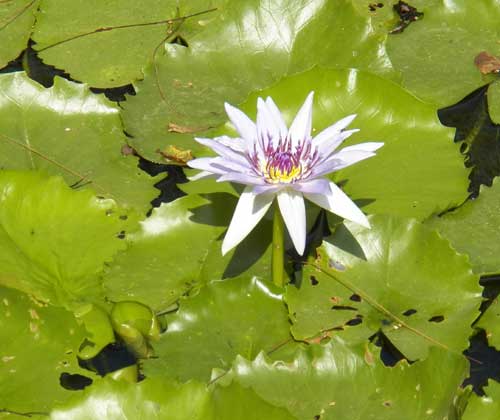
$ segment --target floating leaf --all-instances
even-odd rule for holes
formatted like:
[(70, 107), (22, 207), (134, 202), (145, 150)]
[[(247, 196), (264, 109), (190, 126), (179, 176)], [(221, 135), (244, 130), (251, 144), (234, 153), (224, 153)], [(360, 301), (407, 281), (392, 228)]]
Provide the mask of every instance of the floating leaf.
[(159, 343), (153, 346), (157, 358), (144, 361), (145, 376), (167, 376), (183, 381), (194, 379), (207, 381), (213, 368), (229, 368), (234, 358), (239, 354), (252, 360), (261, 350), (270, 351), (290, 340), (288, 319), (282, 296), (274, 285), (255, 278), (242, 277), (221, 281), (215, 281), (200, 290), (199, 294), (181, 301), (179, 312), (165, 318), (168, 324), (167, 331), (163, 334)]
[(48, 177), (36, 172), (25, 172), (3, 171), (0, 176), (0, 283), (21, 290), (58, 305), (69, 305), (80, 300), (99, 299), (102, 293), (98, 276), (104, 265), (117, 251), (125, 248), (125, 242), (117, 237), (120, 231), (127, 228), (128, 222), (121, 218), (125, 213), (118, 208), (112, 200), (97, 199), (90, 191), (74, 191), (67, 187), (61, 177)]
[(451, 354), (441, 349), (432, 349), (427, 360), (410, 365), (405, 361), (401, 361), (392, 368), (385, 367), (378, 359), (367, 362), (367, 356), (374, 356), (349, 347), (338, 338), (325, 345), (311, 345), (307, 348), (298, 350), (292, 362), (270, 361), (262, 352), (253, 362), (238, 356), (230, 373), (235, 381), (246, 387), (251, 387), (261, 398), (273, 405), (286, 408), (298, 419), (354, 419), (389, 420), (412, 419), (419, 420), (424, 418), (437, 419), (446, 418), (456, 393), (465, 375), (467, 363), (464, 357)]
[(482, 315), (478, 322), (475, 325), (476, 328), (481, 328), (486, 332), (486, 336), (488, 340), (488, 344), (495, 347), (498, 351), (500, 348), (500, 304), (496, 298), (492, 303)]
[(232, 277), (241, 274), (267, 276), (270, 271), (270, 255), (269, 249), (271, 227), (269, 221), (263, 221), (256, 229), (234, 252), (222, 257), (221, 252), (221, 238), (231, 219), (237, 201), (234, 196), (227, 194), (208, 194), (203, 197), (194, 195), (184, 197), (155, 209), (150, 217), (141, 222), (141, 231), (128, 236), (129, 248), (116, 257), (113, 265), (107, 271), (104, 278), (107, 296), (113, 300), (137, 300), (157, 310), (165, 309), (191, 288), (200, 286), (211, 280)]
[[(322, 0), (286, 0), (275, 2), (260, 0), (245, 0), (238, 2), (224, 1), (214, 2), (218, 11), (197, 19), (195, 24), (191, 21), (179, 29), (179, 34), (188, 46), (167, 43), (163, 54), (157, 54), (154, 64), (146, 70), (144, 81), (136, 84), (137, 95), (128, 99), (124, 105), (123, 117), (127, 132), (133, 136), (132, 143), (142, 155), (153, 161), (163, 161), (162, 151), (172, 146), (199, 154), (203, 149), (193, 140), (194, 136), (218, 126), (227, 120), (223, 106), (225, 101), (234, 104), (241, 103), (249, 93), (272, 85), (285, 75), (300, 72), (318, 64), (337, 68), (356, 67), (394, 78), (394, 74), (383, 45), (386, 36), (385, 29), (373, 22), (367, 6), (360, 7), (359, 1), (339, 0), (334, 2)], [(189, 13), (195, 6), (186, 7), (181, 1), (180, 14)]]
[(86, 86), (77, 84), (57, 77), (52, 88), (46, 89), (27, 77), (24, 72), (0, 75), (0, 112), (2, 116), (0, 123), (0, 167), (7, 169), (40, 169), (52, 174), (62, 175), (69, 185), (83, 186), (89, 184), (99, 194), (111, 197), (121, 204), (135, 208), (144, 213), (151, 207), (150, 202), (158, 193), (153, 186), (156, 181), (137, 167), (138, 159), (132, 155), (124, 156), (121, 152), (122, 147), (126, 144), (117, 107), (103, 96), (91, 93)]
[(500, 224), (500, 180), (496, 177), (491, 187), (482, 186), (479, 197), (469, 201), (455, 211), (431, 218), (425, 222), (430, 227), (438, 230), (444, 237), (448, 239), (457, 251), (468, 255), (474, 272), (478, 274), (496, 273), (500, 272), (500, 233), (497, 228)]
[(478, 314), (478, 308), (481, 301), (481, 289), (478, 283), (478, 277), (472, 274), (466, 257), (458, 254), (451, 248), (448, 242), (415, 221), (383, 216), (371, 217), (372, 228), (368, 230), (349, 222), (339, 226), (332, 235), (326, 239), (320, 249), (317, 262), (304, 268), (303, 281), (299, 288), (292, 285), (287, 287), (286, 299), (293, 324), (292, 331), (295, 338), (302, 340), (321, 334), (338, 335), (349, 341), (361, 343), (381, 330), (400, 352), (411, 360), (424, 358), (430, 346), (440, 346), (459, 354), (467, 347), (471, 331), (470, 326)]
[[(178, 15), (174, 4), (153, 0), (148, 0), (140, 3), (130, 0), (109, 3), (98, 1), (74, 0), (71, 4), (57, 0), (46, 0), (41, 3), (41, 8), (33, 36), (40, 57), (47, 63), (65, 70), (75, 79), (88, 83), (92, 86), (105, 88), (124, 85), (142, 77), (142, 68), (153, 59), (154, 51), (168, 38), (172, 40), (185, 21), (175, 19), (191, 13)], [(200, 6), (195, 12), (202, 12), (212, 9), (206, 1), (192, 7)]]
[(485, 84), (491, 77), (485, 78), (475, 66), (474, 59), (481, 51), (487, 51), (493, 55), (500, 55), (500, 46), (497, 41), (500, 35), (497, 22), (500, 18), (500, 11), (495, 0), (487, 0), (471, 3), (465, 0), (441, 1), (415, 0), (410, 3), (424, 13), (424, 17), (401, 34), (391, 35), (385, 44), (394, 69), (401, 72), (403, 86), (418, 97), (439, 107), (448, 106), (457, 102), (474, 90)]
[(78, 325), (72, 314), (61, 308), (48, 307), (21, 292), (0, 286), (0, 346), (0, 408), (8, 411), (21, 412), (48, 412), (55, 402), (61, 402), (70, 397), (72, 393), (60, 385), (60, 375), (82, 374), (88, 376), (91, 372), (85, 372), (78, 367), (76, 355), (78, 348), (84, 337), (85, 330)]
[(111, 343), (115, 342), (114, 332), (108, 315), (106, 311), (100, 307), (91, 303), (87, 303), (77, 307), (74, 313), (76, 318), (84, 324), (88, 334), (85, 338), (84, 342), (80, 348), (78, 353), (78, 357), (83, 360), (88, 360), (94, 357), (106, 346)]
[(204, 384), (193, 382), (181, 385), (173, 384), (157, 380), (147, 379), (135, 385), (120, 381), (105, 379), (100, 381), (80, 395), (76, 395), (70, 402), (54, 410), (51, 414), (51, 419), (56, 420), (83, 420), (106, 417), (106, 420), (139, 419), (184, 420), (259, 420), (263, 419), (284, 420), (294, 419), (285, 409), (275, 407), (263, 401), (253, 391), (234, 384), (227, 387), (218, 387), (208, 390)]
[(421, 218), (456, 205), (464, 201), (467, 196), (467, 173), (457, 147), (453, 142), (453, 130), (443, 127), (438, 120), (435, 108), (421, 102), (393, 83), (375, 76), (354, 70), (333, 71), (318, 68), (283, 80), (272, 88), (251, 95), (242, 107), (253, 119), (255, 115), (257, 96), (271, 96), (289, 121), (295, 114), (309, 91), (315, 90), (315, 99), (313, 109), (313, 134), (319, 132), (337, 120), (350, 114), (358, 114), (351, 127), (361, 129), (347, 140), (345, 146), (366, 141), (383, 141), (385, 146), (378, 150), (376, 156), (334, 174), (335, 181), (346, 181), (345, 190), (353, 198), (364, 204), (363, 210), (369, 213), (382, 213)]
[(27, 46), (35, 19), (35, 15), (39, 4), (39, 0), (4, 0), (0, 2), (0, 68), (5, 67), (9, 61), (14, 60)]
[(484, 420), (494, 420), (498, 419), (498, 414), (500, 411), (500, 383), (491, 380), (488, 385), (484, 390), (486, 395), (480, 396), (472, 394), (470, 398), (463, 416), (463, 420), (475, 420), (479, 419)]

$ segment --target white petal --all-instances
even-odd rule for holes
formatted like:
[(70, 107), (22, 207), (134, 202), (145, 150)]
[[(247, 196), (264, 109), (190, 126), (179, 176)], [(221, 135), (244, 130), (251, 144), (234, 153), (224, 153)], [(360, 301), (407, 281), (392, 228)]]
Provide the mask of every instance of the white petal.
[(228, 171), (216, 166), (214, 168), (213, 164), (217, 162), (217, 158), (203, 157), (205, 158), (201, 158), (193, 159), (187, 162), (187, 165), (192, 168), (210, 172), (214, 174), (224, 174)]
[(367, 218), (364, 214), (348, 196), (337, 186), (332, 181), (330, 184), (330, 193), (325, 195), (321, 194), (314, 194), (304, 193), (304, 196), (311, 201), (321, 207), (344, 218), (357, 223), (365, 227), (370, 228), (370, 225)]
[(303, 254), (305, 248), (306, 236), (306, 221), (305, 206), (302, 194), (290, 188), (282, 190), (277, 194), (279, 208), (284, 220), (286, 226), (295, 248), (300, 256)]
[(357, 151), (374, 152), (383, 146), (385, 144), (382, 142), (364, 142), (366, 143), (362, 143), (346, 147), (339, 151), (339, 153), (346, 151)]
[(300, 141), (306, 138), (310, 137), (312, 124), (312, 107), (314, 92), (310, 92), (306, 99), (304, 103), (298, 112), (289, 130), (289, 135), (292, 140), (292, 144), (296, 144)]
[(247, 142), (242, 138), (235, 138), (227, 136), (220, 136), (222, 137), (217, 137), (216, 140), (220, 143), (228, 147), (237, 152), (245, 153), (248, 149), (247, 146)]
[(189, 177), (187, 179), (190, 181), (196, 181), (201, 179), (212, 178), (216, 178), (217, 176), (217, 175), (211, 172), (206, 171), (202, 171), (197, 174)]
[(273, 144), (276, 146), (280, 138), (280, 128), (274, 119), (272, 111), (269, 110), (267, 103), (263, 99), (259, 97), (257, 101), (257, 129), (258, 137), (263, 143), (263, 149), (268, 144), (268, 140), (272, 140)]
[(252, 187), (246, 187), (240, 197), (227, 232), (222, 245), (222, 254), (224, 255), (229, 251), (240, 243), (251, 231), (263, 217), (271, 205), (274, 198), (274, 194), (255, 194)]
[(246, 140), (251, 143), (255, 142), (257, 132), (255, 123), (244, 113), (240, 110), (238, 108), (234, 107), (228, 103), (224, 104), (227, 115), (242, 138)]
[(334, 151), (335, 151), (340, 144), (354, 133), (358, 132), (360, 129), (351, 129), (353, 130), (348, 130), (338, 133), (329, 139), (324, 141), (320, 144), (315, 144), (313, 139), (313, 146), (317, 146), (318, 151), (320, 156), (327, 157)]
[(321, 131), (318, 135), (315, 136), (313, 141), (314, 145), (318, 146), (329, 140), (333, 138), (351, 123), (355, 118), (357, 114), (353, 114), (342, 119), (330, 126)]
[(274, 102), (271, 97), (267, 97), (265, 103), (266, 101), (267, 108), (274, 121), (276, 126), (278, 127), (280, 134), (281, 137), (284, 138), (286, 137), (288, 130), (283, 118), (279, 109)]
[(194, 138), (197, 142), (210, 148), (214, 151), (221, 156), (239, 163), (242, 165), (249, 167), (248, 159), (240, 153), (235, 151), (229, 147), (217, 141), (217, 139), (201, 138)]

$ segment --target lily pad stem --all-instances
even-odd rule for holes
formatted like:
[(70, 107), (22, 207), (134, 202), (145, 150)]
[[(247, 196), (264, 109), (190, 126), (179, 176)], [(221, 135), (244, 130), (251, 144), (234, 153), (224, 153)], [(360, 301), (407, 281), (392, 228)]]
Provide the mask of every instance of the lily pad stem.
[(273, 227), (272, 252), (272, 275), (273, 283), (279, 287), (283, 287), (285, 283), (284, 262), (284, 223), (277, 203), (274, 208)]

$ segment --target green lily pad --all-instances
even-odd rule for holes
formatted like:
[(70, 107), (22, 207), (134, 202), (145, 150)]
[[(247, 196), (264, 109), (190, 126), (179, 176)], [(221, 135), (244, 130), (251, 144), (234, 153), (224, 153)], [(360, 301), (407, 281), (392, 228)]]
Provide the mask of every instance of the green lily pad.
[(108, 268), (104, 277), (104, 282), (107, 296), (112, 300), (134, 300), (144, 303), (156, 310), (166, 309), (183, 294), (194, 287), (199, 287), (212, 280), (236, 276), (243, 273), (267, 277), (270, 272), (270, 247), (271, 223), (265, 220), (232, 252), (223, 257), (221, 253), (221, 240), (236, 205), (236, 198), (232, 195), (220, 193), (202, 196), (189, 195), (154, 209), (152, 215), (141, 223), (141, 230), (128, 236), (129, 248), (116, 257), (113, 265)]
[(392, 35), (387, 40), (386, 47), (394, 69), (401, 72), (403, 86), (424, 101), (432, 103), (439, 107), (449, 106), (457, 102), (474, 90), (491, 80), (491, 76), (483, 76), (473, 63), (475, 58), (481, 51), (486, 51), (493, 55), (500, 55), (500, 46), (497, 41), (500, 36), (498, 25), (500, 14), (497, 2), (493, 0), (486, 0), (472, 3), (465, 0), (442, 1), (438, 0), (415, 0), (410, 3), (424, 13), (423, 18), (411, 24), (403, 33)]
[(199, 294), (181, 301), (179, 312), (166, 317), (168, 325), (167, 331), (163, 334), (159, 343), (153, 345), (157, 358), (144, 360), (144, 369), (146, 376), (166, 376), (182, 381), (193, 379), (208, 381), (213, 368), (229, 368), (235, 357), (239, 354), (249, 359), (255, 357), (261, 350), (270, 351), (290, 341), (289, 324), (286, 310), (279, 290), (274, 285), (259, 279), (247, 277), (241, 277), (222, 281), (215, 281), (200, 290)]
[(464, 414), (463, 416), (463, 420), (474, 420), (478, 419), (485, 420), (494, 420), (498, 419), (498, 414), (500, 411), (500, 383), (490, 380), (487, 387), (483, 388), (486, 395), (480, 396), (473, 394), (471, 395)]
[[(142, 68), (153, 59), (154, 50), (168, 38), (173, 39), (183, 21), (174, 21), (169, 24), (168, 20), (177, 18), (175, 3), (160, 4), (155, 0), (148, 0), (140, 3), (130, 0), (112, 3), (95, 0), (90, 1), (78, 0), (67, 3), (56, 0), (47, 0), (42, 2), (33, 37), (40, 57), (47, 63), (63, 69), (75, 79), (83, 81), (94, 87), (106, 88), (124, 85), (142, 77)], [(181, 16), (195, 12), (201, 12), (212, 7), (205, 1), (196, 9), (183, 7)]]
[(236, 360), (230, 373), (234, 382), (253, 389), (261, 398), (271, 404), (288, 409), (296, 418), (303, 419), (321, 418), (326, 420), (341, 419), (399, 420), (404, 419), (446, 419), (456, 393), (466, 373), (467, 363), (463, 356), (452, 354), (441, 349), (432, 349), (427, 360), (410, 365), (405, 361), (401, 361), (391, 368), (385, 366), (368, 350), (350, 348), (340, 338), (323, 345), (311, 345), (307, 348), (298, 350), (292, 362), (271, 361), (262, 353), (253, 361), (249, 361), (240, 356)]
[(74, 191), (67, 187), (61, 177), (49, 177), (36, 172), (25, 172), (3, 171), (0, 176), (0, 283), (33, 294), (38, 298), (59, 305), (71, 305), (81, 300), (85, 301), (101, 299), (102, 291), (98, 275), (102, 270), (104, 263), (110, 261), (114, 254), (126, 246), (124, 241), (118, 238), (119, 233), (128, 227), (128, 222), (119, 217), (127, 214), (118, 208), (112, 200), (97, 199), (90, 191)]
[(456, 210), (441, 216), (434, 216), (426, 221), (426, 225), (439, 231), (441, 235), (448, 239), (457, 251), (468, 255), (474, 272), (478, 274), (496, 273), (500, 272), (500, 233), (497, 228), (500, 224), (500, 179), (495, 178), (491, 187), (482, 186), (479, 195), (476, 199), (468, 201)]
[(85, 335), (84, 329), (78, 325), (73, 315), (65, 310), (44, 305), (24, 293), (0, 286), (0, 345), (0, 406), (3, 410), (18, 412), (48, 412), (54, 403), (61, 403), (73, 394), (60, 385), (61, 374), (79, 374), (90, 376), (90, 372), (84, 371), (78, 367), (76, 355), (79, 346)]
[(481, 328), (486, 332), (486, 336), (490, 345), (495, 347), (498, 350), (500, 350), (500, 304), (496, 298), (483, 314), (479, 320), (475, 325), (476, 328)]
[(275, 407), (263, 401), (252, 390), (243, 388), (237, 384), (226, 387), (214, 387), (210, 390), (203, 384), (195, 382), (179, 385), (164, 381), (147, 379), (136, 385), (121, 381), (106, 379), (100, 381), (81, 394), (76, 395), (70, 402), (53, 410), (50, 417), (53, 420), (82, 420), (95, 419), (104, 417), (108, 420), (137, 419), (180, 420), (258, 420), (262, 419), (285, 420), (290, 420), (294, 418), (284, 409)]
[(39, 0), (3, 0), (0, 4), (0, 68), (4, 67), (12, 60), (13, 60), (27, 47), (34, 22), (39, 3)]
[(383, 332), (399, 351), (411, 360), (426, 358), (429, 347), (438, 346), (459, 354), (468, 346), (468, 339), (472, 331), (470, 326), (479, 313), (478, 309), (481, 302), (481, 288), (478, 283), (478, 276), (473, 275), (466, 257), (455, 252), (446, 240), (415, 221), (383, 216), (375, 216), (370, 219), (372, 229), (366, 229), (347, 222), (339, 226), (331, 236), (325, 239), (315, 262), (305, 267), (301, 287), (287, 286), (286, 299), (293, 324), (292, 333), (296, 339), (306, 339), (319, 335), (338, 335), (351, 342), (360, 343), (379, 331)]
[[(386, 30), (370, 13), (366, 1), (362, 8), (359, 1), (339, 0), (334, 2), (298, 0), (286, 0), (275, 3), (262, 0), (245, 0), (240, 2), (224, 1), (214, 2), (218, 11), (200, 18), (197, 25), (184, 25), (179, 32), (188, 47), (175, 44), (166, 44), (164, 53), (156, 55), (154, 63), (145, 71), (144, 81), (136, 84), (137, 95), (126, 100), (123, 115), (126, 131), (133, 136), (132, 144), (144, 156), (153, 161), (162, 161), (165, 157), (173, 161), (188, 159), (178, 155), (177, 150), (188, 150), (197, 155), (204, 151), (192, 138), (215, 127), (227, 121), (223, 106), (225, 101), (235, 104), (243, 102), (249, 93), (272, 85), (284, 76), (306, 70), (317, 64), (338, 68), (356, 67), (392, 78), (396, 78), (384, 48)], [(180, 13), (185, 13), (183, 4)]]
[(434, 107), (424, 104), (395, 84), (370, 74), (352, 70), (328, 70), (318, 68), (284, 79), (272, 88), (251, 95), (242, 107), (252, 119), (256, 115), (257, 96), (271, 96), (276, 102), (289, 124), (310, 90), (316, 91), (313, 109), (313, 134), (332, 124), (337, 120), (350, 114), (358, 114), (351, 127), (361, 131), (354, 134), (344, 143), (348, 145), (370, 141), (384, 141), (384, 146), (377, 151), (377, 155), (334, 174), (333, 179), (337, 181), (347, 181), (344, 188), (349, 195), (364, 205), (363, 210), (369, 213), (384, 213), (423, 219), (431, 214), (457, 205), (467, 198), (468, 174), (457, 146), (453, 141), (454, 130), (441, 126)]
[(117, 106), (109, 101), (104, 96), (91, 93), (87, 87), (57, 77), (52, 88), (47, 89), (28, 78), (24, 72), (0, 75), (0, 112), (3, 116), (0, 122), (0, 168), (9, 169), (40, 169), (52, 174), (62, 175), (69, 185), (83, 186), (88, 185), (99, 194), (113, 199), (123, 205), (132, 207), (145, 214), (151, 206), (149, 202), (159, 194), (153, 185), (157, 181), (138, 168), (138, 158), (132, 155), (123, 155), (121, 151), (126, 142), (126, 138), (123, 132)]
[(491, 119), (495, 124), (500, 124), (500, 84), (498, 81), (491, 84), (488, 88), (487, 94), (488, 106), (488, 112)]

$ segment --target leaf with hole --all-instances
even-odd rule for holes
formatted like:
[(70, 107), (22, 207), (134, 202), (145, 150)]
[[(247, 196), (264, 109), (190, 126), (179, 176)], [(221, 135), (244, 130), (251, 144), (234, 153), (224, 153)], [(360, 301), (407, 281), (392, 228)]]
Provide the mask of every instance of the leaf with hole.
[(455, 252), (448, 242), (416, 221), (384, 216), (370, 217), (371, 229), (365, 229), (348, 222), (338, 226), (333, 234), (324, 240), (316, 260), (305, 265), (301, 286), (289, 285), (285, 295), (293, 325), (292, 333), (296, 339), (305, 340), (319, 335), (338, 336), (352, 343), (366, 342), (373, 334), (382, 333), (403, 355), (412, 360), (425, 358), (430, 347), (446, 348), (451, 352), (459, 354), (468, 346), (468, 339), (472, 331), (470, 326), (477, 316), (481, 298), (481, 288), (478, 283), (478, 276), (473, 275), (466, 257)]

